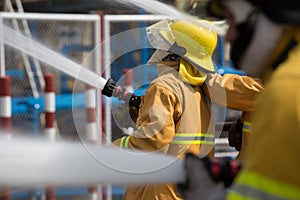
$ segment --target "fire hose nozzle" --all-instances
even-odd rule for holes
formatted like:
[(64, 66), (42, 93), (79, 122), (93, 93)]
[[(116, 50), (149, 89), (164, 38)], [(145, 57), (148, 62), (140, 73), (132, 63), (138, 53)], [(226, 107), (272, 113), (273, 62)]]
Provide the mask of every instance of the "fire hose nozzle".
[(128, 92), (125, 88), (121, 88), (114, 80), (110, 78), (105, 85), (102, 91), (102, 94), (108, 97), (110, 97), (112, 96), (117, 98), (127, 103), (131, 106), (137, 107), (138, 108), (140, 106), (141, 98), (140, 96), (136, 96), (135, 94)]
[(102, 91), (102, 94), (108, 97), (111, 97), (117, 85), (117, 83), (111, 78), (109, 79), (108, 79)]

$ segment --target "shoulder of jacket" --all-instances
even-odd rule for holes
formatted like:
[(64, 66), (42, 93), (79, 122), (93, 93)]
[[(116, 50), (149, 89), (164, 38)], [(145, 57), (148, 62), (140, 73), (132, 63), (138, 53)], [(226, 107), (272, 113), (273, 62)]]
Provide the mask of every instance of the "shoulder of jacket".
[(159, 85), (166, 88), (171, 91), (174, 92), (179, 92), (183, 86), (184, 83), (176, 77), (174, 75), (170, 74), (165, 74), (158, 77), (150, 83), (152, 84), (150, 85)]

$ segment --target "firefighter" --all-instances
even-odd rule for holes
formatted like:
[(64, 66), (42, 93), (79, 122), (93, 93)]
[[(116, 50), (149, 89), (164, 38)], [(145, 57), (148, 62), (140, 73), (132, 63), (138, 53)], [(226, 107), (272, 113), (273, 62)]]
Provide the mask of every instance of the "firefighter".
[[(242, 169), (234, 181), (233, 185), (226, 199), (300, 199), (300, 175), (299, 171), (300, 165), (299, 155), (300, 151), (299, 141), (300, 137), (300, 111), (299, 107), (300, 89), (300, 72), (299, 68), (300, 52), (300, 2), (295, 0), (276, 0), (278, 1), (265, 0), (257, 1), (227, 0), (213, 1), (208, 4), (212, 12), (221, 16), (228, 17), (229, 27), (227, 34), (227, 38), (232, 42), (233, 48), (232, 54), (237, 66), (250, 69), (255, 62), (254, 68), (259, 71), (264, 70), (271, 72), (269, 78), (265, 79), (265, 91), (259, 96), (253, 112), (252, 131), (247, 155)], [(190, 174), (193, 184), (188, 185), (200, 194), (203, 189), (199, 187), (202, 181), (200, 176), (196, 177), (195, 174)], [(195, 162), (204, 162), (198, 159), (188, 159), (188, 163), (187, 167), (193, 166)], [(188, 193), (189, 199), (199, 199), (190, 193)], [(258, 61), (250, 62), (254, 57)], [(187, 170), (188, 174), (192, 170)], [(211, 191), (211, 194), (216, 191)]]
[[(235, 75), (227, 75), (221, 76), (215, 72), (212, 56), (217, 43), (217, 37), (216, 33), (204, 28), (182, 21), (165, 19), (147, 27), (147, 37), (152, 47), (156, 49), (149, 61), (149, 64), (156, 64), (158, 71), (158, 77), (152, 81), (145, 94), (142, 99), (138, 115), (136, 122), (137, 128), (132, 135), (126, 135), (114, 141), (114, 144), (122, 149), (134, 149), (143, 150), (149, 152), (157, 152), (175, 156), (182, 160), (187, 152), (192, 153), (201, 157), (208, 156), (213, 158), (214, 152), (214, 139), (215, 135), (214, 124), (211, 107), (211, 102), (239, 110), (244, 110), (248, 111), (252, 110), (256, 97), (263, 89), (262, 85), (258, 82), (250, 77)], [(145, 200), (150, 199), (182, 199), (176, 188), (176, 184), (166, 184), (162, 185), (142, 185), (134, 187), (127, 187), (125, 192), (124, 199), (141, 199)]]
[[(251, 135), (251, 112), (245, 111), (241, 113), (231, 109), (227, 109), (227, 121), (230, 121), (231, 125), (228, 131), (228, 141), (230, 146), (236, 148), (234, 149), (239, 152), (236, 158), (238, 160), (244, 161), (247, 151), (249, 142)], [(211, 14), (209, 9), (206, 8), (209, 0), (176, 0), (176, 6), (181, 10), (200, 19), (207, 19), (211, 20), (224, 21), (224, 16), (220, 16), (215, 14)], [(250, 72), (255, 70), (248, 70), (242, 67), (236, 66), (232, 66), (237, 70), (241, 70), (249, 76), (263, 80), (263, 76), (257, 72), (255, 74)], [(230, 47), (230, 44), (226, 37), (228, 37), (223, 35), (221, 36), (227, 40), (223, 40), (226, 46)], [(245, 15), (246, 17), (247, 13), (248, 7), (243, 7)], [(225, 48), (224, 54), (227, 55), (227, 51), (231, 48)], [(231, 63), (231, 60), (226, 62)], [(210, 6), (214, 8), (216, 6)], [(235, 58), (237, 56), (231, 56)], [(225, 73), (231, 73), (230, 71)], [(236, 64), (236, 62), (233, 63)]]

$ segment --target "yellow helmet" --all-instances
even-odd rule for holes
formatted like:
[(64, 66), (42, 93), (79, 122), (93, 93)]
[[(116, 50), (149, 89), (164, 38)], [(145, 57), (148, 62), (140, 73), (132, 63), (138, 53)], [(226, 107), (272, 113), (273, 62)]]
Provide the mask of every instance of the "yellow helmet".
[(147, 27), (147, 36), (151, 46), (156, 49), (159, 49), (174, 53), (182, 57), (192, 64), (192, 65), (205, 72), (214, 72), (215, 70), (212, 60), (212, 55), (215, 49), (217, 42), (217, 34), (205, 28), (198, 26), (182, 21), (178, 20), (174, 21), (166, 19)]

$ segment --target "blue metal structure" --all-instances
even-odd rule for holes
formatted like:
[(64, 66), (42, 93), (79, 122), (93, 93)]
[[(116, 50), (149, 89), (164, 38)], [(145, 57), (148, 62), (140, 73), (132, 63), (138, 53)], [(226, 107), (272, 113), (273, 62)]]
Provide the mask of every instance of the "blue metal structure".
[(222, 75), (227, 74), (233, 74), (244, 75), (246, 74), (242, 71), (235, 68), (234, 67), (231, 61), (226, 61), (224, 57), (225, 51), (224, 45), (224, 41), (222, 36), (218, 36), (218, 41), (216, 49), (215, 53), (216, 52), (218, 53), (218, 57), (214, 57), (215, 59), (214, 58), (215, 63), (215, 67), (217, 72), (218, 73)]
[[(55, 188), (55, 196), (59, 197), (65, 200), (68, 200), (73, 198), (71, 197), (83, 195), (88, 195), (89, 193), (88, 188), (86, 187), (59, 187)], [(29, 191), (23, 191), (13, 192), (11, 196), (11, 198), (12, 200), (17, 199), (31, 199), (32, 197), (39, 198), (45, 196), (45, 190), (43, 189), (36, 189), (36, 190), (28, 192)], [(116, 186), (115, 185), (112, 189), (112, 193), (117, 196), (123, 196), (124, 192), (124, 187)], [(104, 193), (103, 195), (105, 196), (106, 194)]]

